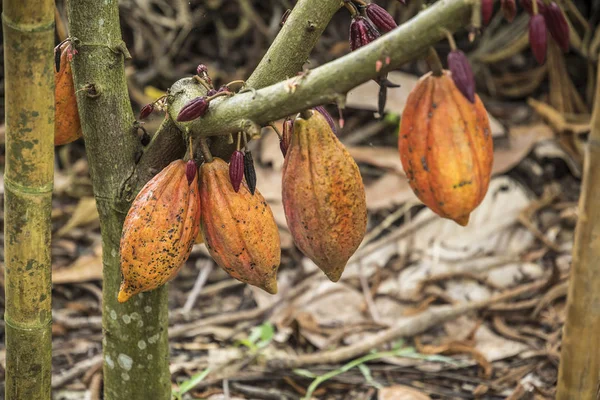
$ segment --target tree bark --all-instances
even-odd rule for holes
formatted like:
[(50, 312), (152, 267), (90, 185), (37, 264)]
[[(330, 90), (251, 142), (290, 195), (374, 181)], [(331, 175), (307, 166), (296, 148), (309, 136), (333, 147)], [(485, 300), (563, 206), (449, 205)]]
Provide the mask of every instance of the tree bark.
[(4, 180), (5, 195), (5, 237), (4, 241), (6, 302), (4, 315), (6, 334), (6, 365), (5, 396), (7, 400), (51, 399), (51, 256), (50, 251), (54, 148), (54, 76), (53, 72), (54, 18), (54, 0), (8, 0), (4, 2), (3, 21), (6, 102), (6, 160)]
[(597, 204), (600, 197), (600, 68), (598, 68), (598, 78), (596, 82), (596, 94), (589, 138), (585, 155), (582, 190), (579, 202), (579, 212), (574, 244), (567, 304), (567, 317), (563, 332), (557, 395), (556, 399), (561, 400), (575, 399), (582, 400), (594, 400), (598, 398), (600, 379), (600, 225), (600, 209)]
[(119, 247), (122, 228), (130, 203), (121, 199), (119, 191), (123, 183), (134, 171), (136, 154), (142, 150), (134, 125), (135, 120), (130, 104), (124, 71), (124, 58), (127, 53), (122, 39), (119, 21), (118, 0), (78, 0), (69, 2), (69, 27), (79, 53), (74, 57), (73, 68), (79, 111), (97, 206), (100, 216), (103, 251), (103, 305), (104, 399), (141, 399), (170, 400), (171, 384), (168, 359), (169, 355), (167, 331), (168, 324), (167, 293), (166, 286), (151, 292), (137, 295), (125, 304), (118, 303), (117, 295), (121, 281)]

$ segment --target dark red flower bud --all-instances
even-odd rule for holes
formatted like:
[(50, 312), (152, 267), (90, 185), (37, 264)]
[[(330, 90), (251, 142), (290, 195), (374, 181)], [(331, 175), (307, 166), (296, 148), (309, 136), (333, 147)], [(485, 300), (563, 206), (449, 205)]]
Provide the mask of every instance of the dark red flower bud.
[(481, 4), (482, 20), (483, 25), (488, 25), (493, 15), (494, 5), (494, 1), (492, 0), (481, 0)]
[(558, 5), (554, 1), (548, 6), (544, 8), (543, 15), (547, 28), (553, 38), (559, 46), (564, 52), (568, 52), (570, 43), (569, 26), (564, 14)]
[(454, 50), (449, 53), (447, 58), (448, 66), (451, 72), (451, 75), (455, 85), (464, 96), (473, 104), (475, 100), (475, 81), (471, 66), (465, 54), (460, 50)]
[(229, 174), (230, 180), (235, 192), (238, 192), (242, 181), (244, 176), (244, 155), (241, 151), (237, 150), (232, 154), (229, 163)]
[(212, 96), (216, 94), (217, 92), (218, 91), (214, 89), (210, 89), (209, 91), (208, 89), (207, 96)]
[(513, 21), (516, 15), (517, 10), (516, 9), (516, 4), (515, 0), (501, 0), (501, 7), (503, 14), (504, 18), (509, 22)]
[(385, 9), (374, 3), (367, 4), (366, 10), (365, 10), (368, 17), (379, 30), (381, 32), (385, 33), (390, 31), (397, 27), (397, 24), (391, 15)]
[[(528, 14), (533, 15), (533, 7), (532, 0), (520, 0), (520, 2), (521, 6), (525, 9)], [(538, 13), (544, 13), (546, 7), (542, 0), (536, 0), (537, 2), (538, 9)]]
[(224, 85), (222, 85), (218, 90), (217, 92), (224, 92), (231, 93), (231, 91), (228, 86)]
[(142, 120), (146, 118), (153, 112), (154, 108), (154, 103), (152, 103), (145, 105), (141, 110), (138, 119), (141, 120)]
[(191, 184), (195, 177), (197, 172), (197, 166), (194, 160), (189, 160), (186, 164), (186, 175), (188, 182), (188, 184)]
[(353, 18), (350, 27), (350, 32), (349, 39), (351, 51), (353, 51), (367, 44), (381, 36), (379, 32), (372, 22), (365, 18), (360, 16), (358, 16)]
[(193, 120), (203, 116), (208, 111), (209, 103), (204, 96), (200, 96), (193, 99), (186, 103), (179, 113), (177, 117), (177, 122), (185, 122)]
[(289, 118), (285, 118), (283, 125), (283, 129), (282, 136), (280, 140), (280, 148), (283, 155), (285, 157), (290, 144), (293, 130), (293, 121)]
[(335, 135), (336, 133), (336, 127), (332, 117), (328, 112), (323, 106), (318, 106), (313, 109), (317, 111), (324, 116)]
[(243, 159), (244, 165), (244, 174), (249, 190), (253, 196), (255, 192), (256, 186), (256, 174), (253, 162), (253, 158), (250, 151), (246, 151)]
[(529, 36), (530, 46), (535, 58), (539, 64), (543, 64), (545, 60), (547, 48), (547, 34), (546, 25), (544, 17), (540, 14), (536, 14), (531, 17), (529, 23)]
[(197, 67), (197, 75), (201, 76), (207, 74), (208, 74), (208, 70), (207, 66), (203, 64), (199, 64)]

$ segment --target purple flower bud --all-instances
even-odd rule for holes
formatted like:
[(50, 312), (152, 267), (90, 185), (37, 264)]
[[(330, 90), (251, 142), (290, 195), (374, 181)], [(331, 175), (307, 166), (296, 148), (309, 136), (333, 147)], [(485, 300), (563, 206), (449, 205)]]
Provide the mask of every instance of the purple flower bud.
[(328, 123), (334, 134), (336, 134), (336, 127), (332, 117), (323, 106), (318, 106), (313, 109), (317, 111), (325, 118)]
[(454, 50), (449, 53), (447, 58), (448, 66), (451, 72), (451, 76), (456, 86), (459, 90), (471, 103), (475, 103), (475, 81), (471, 66), (465, 54), (460, 50)]
[(252, 155), (250, 151), (246, 150), (243, 160), (244, 166), (244, 174), (248, 188), (251, 194), (254, 195), (255, 192), (257, 179)]
[(543, 15), (547, 28), (553, 38), (559, 46), (564, 52), (568, 52), (570, 43), (569, 26), (564, 14), (558, 5), (554, 1), (548, 6), (544, 8)]
[(504, 18), (509, 22), (513, 21), (516, 15), (517, 10), (516, 9), (516, 4), (515, 0), (501, 0), (501, 7), (503, 14)]
[(154, 108), (154, 103), (152, 103), (145, 105), (141, 110), (138, 119), (141, 120), (142, 120), (146, 118), (153, 112)]
[(199, 64), (197, 67), (197, 75), (201, 76), (207, 74), (208, 74), (208, 70), (207, 66), (203, 64)]
[(392, 30), (397, 27), (397, 24), (391, 15), (385, 9), (374, 3), (367, 5), (365, 10), (368, 17), (379, 30), (381, 32), (386, 33)]
[(188, 185), (192, 183), (196, 175), (197, 171), (197, 166), (194, 160), (189, 160), (186, 164), (186, 176), (188, 181)]
[[(533, 15), (533, 7), (532, 0), (520, 0), (520, 2), (521, 6), (525, 9), (528, 14)], [(542, 0), (537, 0), (538, 12), (543, 14), (545, 11), (546, 6), (545, 5)]]
[(492, 0), (481, 0), (481, 5), (482, 19), (483, 25), (488, 25), (493, 15), (494, 5), (494, 1)]
[(217, 92), (224, 92), (231, 93), (231, 91), (228, 86), (224, 85), (222, 85), (218, 90)]
[(531, 17), (529, 23), (529, 36), (530, 46), (532, 51), (535, 58), (539, 64), (543, 64), (545, 60), (546, 56), (547, 46), (547, 35), (546, 24), (544, 18), (541, 14), (536, 14)]
[(237, 150), (232, 154), (230, 159), (229, 166), (229, 175), (231, 183), (236, 193), (239, 191), (240, 185), (243, 179), (244, 175), (244, 155), (241, 151)]
[(177, 117), (177, 122), (185, 122), (190, 121), (196, 119), (205, 115), (208, 110), (209, 104), (210, 103), (206, 101), (206, 97), (202, 96), (193, 99), (186, 103), (179, 113)]
[(280, 148), (283, 155), (285, 157), (290, 144), (293, 130), (293, 121), (288, 118), (284, 120), (282, 136), (280, 140)]
[(350, 27), (350, 32), (349, 39), (351, 51), (353, 51), (367, 44), (381, 36), (379, 32), (372, 22), (365, 18), (360, 16), (358, 16), (353, 18)]

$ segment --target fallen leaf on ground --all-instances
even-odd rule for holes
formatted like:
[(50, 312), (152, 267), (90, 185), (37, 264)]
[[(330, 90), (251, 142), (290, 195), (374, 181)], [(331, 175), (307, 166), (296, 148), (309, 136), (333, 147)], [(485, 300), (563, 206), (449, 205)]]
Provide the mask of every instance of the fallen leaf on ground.
[(71, 217), (67, 222), (55, 235), (59, 237), (69, 233), (72, 229), (90, 224), (99, 220), (98, 214), (94, 197), (82, 197), (76, 207)]
[(412, 388), (408, 386), (400, 385), (395, 385), (380, 389), (378, 395), (378, 400), (431, 400), (431, 397), (424, 393), (416, 389)]
[(55, 270), (52, 273), (52, 282), (55, 284), (78, 283), (90, 281), (98, 281), (102, 279), (102, 272), (103, 268), (101, 250), (101, 245), (96, 245), (91, 253), (81, 255), (74, 263), (66, 267)]

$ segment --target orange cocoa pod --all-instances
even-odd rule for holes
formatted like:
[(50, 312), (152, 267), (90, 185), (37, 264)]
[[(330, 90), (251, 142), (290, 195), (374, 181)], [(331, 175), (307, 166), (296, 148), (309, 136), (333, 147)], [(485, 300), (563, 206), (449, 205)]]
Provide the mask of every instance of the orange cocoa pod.
[(120, 245), (121, 267), (123, 278), (117, 300), (122, 303), (138, 293), (156, 289), (174, 278), (189, 256), (199, 231), (200, 215), (200, 201), (197, 172), (193, 170), (193, 176), (186, 176), (186, 163), (180, 159), (171, 163), (145, 185), (135, 199), (125, 219)]
[[(70, 45), (66, 45), (62, 51), (60, 57), (60, 69), (57, 73), (55, 65), (55, 145), (63, 145), (74, 141), (82, 136), (82, 131), (78, 112), (71, 63), (68, 56), (71, 51)], [(59, 48), (55, 51), (61, 51)]]
[(401, 119), (398, 142), (400, 157), (411, 187), (418, 198), (433, 211), (442, 217), (451, 219), (463, 226), (467, 225), (470, 213), (478, 206), (485, 196), (490, 182), (493, 157), (493, 145), (487, 113), (479, 97), (475, 94), (475, 103), (470, 103), (454, 84), (449, 71), (445, 71), (439, 78), (430, 73), (421, 78), (409, 95)]
[(320, 268), (332, 282), (339, 280), (349, 259), (359, 246), (366, 232), (367, 212), (365, 192), (359, 169), (353, 158), (337, 138), (324, 116), (317, 112), (313, 112), (309, 119), (297, 118), (294, 122), (291, 142), (286, 155), (283, 170), (282, 197), (287, 222), (296, 246)]
[(202, 204), (201, 226), (205, 244), (215, 262), (231, 276), (238, 280), (258, 287), (272, 294), (278, 293), (276, 277), (281, 255), (279, 231), (270, 208), (258, 190), (251, 194), (244, 179), (237, 193), (230, 182), (228, 163), (216, 156), (212, 161), (206, 162), (200, 167), (201, 175), (200, 193)]

